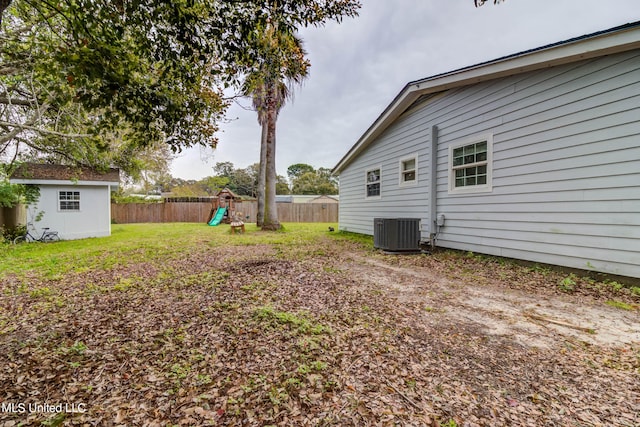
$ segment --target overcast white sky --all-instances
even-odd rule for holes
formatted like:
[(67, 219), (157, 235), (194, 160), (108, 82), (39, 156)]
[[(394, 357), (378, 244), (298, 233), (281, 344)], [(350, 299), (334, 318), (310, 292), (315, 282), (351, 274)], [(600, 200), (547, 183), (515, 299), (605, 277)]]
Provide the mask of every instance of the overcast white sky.
[[(287, 166), (297, 163), (306, 163), (316, 167), (333, 167), (394, 98), (407, 82), (589, 33), (640, 20), (640, 0), (507, 0), (494, 7), (492, 3), (476, 9), (472, 0), (362, 0), (363, 6), (359, 17), (319, 28), (304, 29), (301, 33), (312, 65), (310, 75), (304, 84), (295, 90), (295, 99), (282, 109), (277, 126), (277, 149), (276, 166), (279, 174), (286, 176)], [(228, 112), (230, 122), (221, 126), (218, 149), (206, 151), (198, 148), (187, 150), (172, 163), (172, 176), (187, 179), (199, 179), (213, 174), (213, 164), (230, 160), (239, 169), (259, 161), (260, 130), (255, 113), (234, 104)], [(239, 102), (246, 108), (251, 107), (250, 99)]]

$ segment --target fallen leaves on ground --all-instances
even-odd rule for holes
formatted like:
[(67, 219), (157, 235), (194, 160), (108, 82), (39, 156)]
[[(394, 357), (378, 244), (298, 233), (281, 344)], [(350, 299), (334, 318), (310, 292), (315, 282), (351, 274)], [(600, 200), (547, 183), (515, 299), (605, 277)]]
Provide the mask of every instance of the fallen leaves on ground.
[[(36, 275), (2, 277), (0, 328), (0, 426), (34, 425), (181, 426), (231, 425), (328, 426), (640, 426), (640, 347), (601, 347), (573, 341), (548, 349), (523, 346), (505, 336), (489, 336), (474, 325), (451, 321), (424, 322), (424, 304), (400, 302), (383, 287), (359, 279), (348, 271), (352, 253), (369, 256), (365, 249), (345, 241), (325, 239), (310, 247), (272, 247), (255, 251), (243, 246), (189, 248), (173, 255), (104, 269), (78, 272), (47, 280)], [(558, 292), (557, 281), (533, 270), (526, 274), (516, 266), (495, 266), (485, 261), (440, 255), (432, 257), (380, 258), (380, 263), (430, 263), (434, 272), (445, 275), (472, 269), (475, 280), (525, 288), (532, 294)], [(44, 404), (74, 404), (76, 410), (51, 413), (7, 410), (10, 404)], [(624, 294), (625, 301), (638, 302), (632, 295)], [(585, 291), (583, 298), (602, 298)]]

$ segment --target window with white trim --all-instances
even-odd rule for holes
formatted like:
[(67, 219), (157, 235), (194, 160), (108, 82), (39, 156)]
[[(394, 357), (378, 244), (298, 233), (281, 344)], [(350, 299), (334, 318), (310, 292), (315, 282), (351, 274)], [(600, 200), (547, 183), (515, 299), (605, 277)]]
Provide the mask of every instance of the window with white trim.
[(59, 211), (80, 211), (80, 191), (59, 191)]
[(492, 190), (491, 176), (492, 148), (492, 135), (488, 135), (460, 144), (449, 146), (449, 193), (457, 193), (487, 192)]
[(400, 185), (409, 185), (417, 183), (417, 157), (412, 157), (400, 161)]
[(366, 197), (376, 197), (380, 196), (380, 189), (381, 177), (380, 168), (376, 169), (366, 171)]

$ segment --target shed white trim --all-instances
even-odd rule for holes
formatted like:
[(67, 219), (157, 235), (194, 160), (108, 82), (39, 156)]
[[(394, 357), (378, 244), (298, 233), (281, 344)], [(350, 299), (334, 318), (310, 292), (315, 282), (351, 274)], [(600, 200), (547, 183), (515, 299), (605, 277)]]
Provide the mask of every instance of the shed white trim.
[(118, 187), (120, 182), (112, 181), (78, 181), (62, 180), (40, 179), (33, 179), (11, 178), (9, 182), (16, 184), (46, 185), (59, 185), (86, 186), (103, 186)]

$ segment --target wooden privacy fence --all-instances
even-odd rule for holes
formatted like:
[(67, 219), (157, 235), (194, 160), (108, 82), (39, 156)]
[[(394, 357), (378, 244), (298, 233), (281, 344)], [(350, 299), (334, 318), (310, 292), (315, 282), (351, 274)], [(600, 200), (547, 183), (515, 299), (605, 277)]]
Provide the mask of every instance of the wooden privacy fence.
[(278, 218), (280, 222), (327, 222), (338, 223), (338, 204), (336, 203), (279, 203), (277, 204), (278, 212)]
[[(212, 204), (207, 202), (174, 202), (170, 203), (157, 203), (145, 204), (131, 203), (121, 204), (111, 203), (111, 215), (113, 223), (152, 223), (175, 222), (206, 222), (209, 217)], [(279, 222), (338, 222), (338, 204), (308, 203), (277, 203)], [(234, 202), (234, 210), (248, 217), (245, 222), (256, 222), (257, 210), (257, 202), (253, 201)]]

